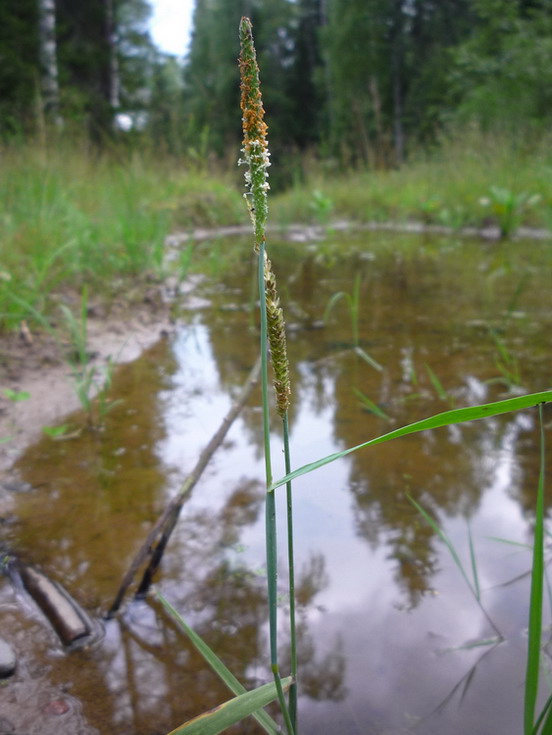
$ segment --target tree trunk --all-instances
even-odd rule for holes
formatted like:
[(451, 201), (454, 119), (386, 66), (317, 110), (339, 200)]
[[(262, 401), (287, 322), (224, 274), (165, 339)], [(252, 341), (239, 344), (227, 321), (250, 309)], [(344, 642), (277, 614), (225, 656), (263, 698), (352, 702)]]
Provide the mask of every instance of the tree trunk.
[(403, 81), (402, 76), (404, 60), (404, 49), (403, 45), (404, 21), (403, 15), (402, 0), (395, 0), (393, 23), (392, 45), (391, 49), (392, 59), (392, 85), (393, 107), (393, 133), (396, 165), (400, 166), (404, 160), (404, 149), (405, 145), (403, 123)]
[(113, 4), (113, 0), (105, 0), (106, 34), (107, 42), (109, 50), (109, 78), (107, 82), (108, 92), (108, 96), (111, 107), (114, 112), (120, 107), (120, 74), (117, 51), (117, 35)]
[(59, 93), (57, 59), (55, 0), (38, 0), (39, 32), (39, 53), (41, 69), (41, 88), (43, 100), (43, 108), (46, 118), (59, 126), (62, 122), (59, 111)]

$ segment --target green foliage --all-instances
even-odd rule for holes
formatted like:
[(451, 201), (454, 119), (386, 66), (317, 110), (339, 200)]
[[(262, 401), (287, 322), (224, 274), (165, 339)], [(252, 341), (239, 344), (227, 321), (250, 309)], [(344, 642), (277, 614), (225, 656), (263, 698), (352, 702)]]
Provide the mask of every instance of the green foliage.
[(520, 388), (522, 384), (521, 369), (519, 362), (515, 355), (509, 351), (504, 341), (496, 330), (489, 329), (490, 335), (495, 345), (497, 352), (497, 356), (495, 364), (501, 375), (501, 378), (492, 379), (487, 382), (500, 382), (504, 384), (507, 389), (511, 391), (517, 388)]
[(36, 34), (32, 32), (37, 28), (38, 21), (36, 0), (4, 0), (0, 6), (0, 78), (0, 137), (17, 136), (25, 132), (35, 104), (36, 88), (36, 70), (38, 66), (38, 48)]
[(331, 313), (336, 305), (340, 300), (344, 300), (350, 313), (352, 333), (352, 346), (355, 353), (372, 367), (381, 372), (384, 368), (360, 346), (360, 317), (361, 295), (361, 276), (357, 274), (355, 279), (352, 293), (341, 291), (334, 294), (330, 299), (325, 309), (322, 321), (327, 322)]
[(0, 221), (3, 227), (3, 236), (0, 242), (0, 328), (16, 326), (22, 319), (36, 320), (36, 314), (47, 315), (57, 310), (56, 295), (64, 289), (81, 290), (84, 281), (98, 295), (104, 294), (117, 279), (140, 279), (149, 272), (158, 272), (164, 266), (165, 240), (171, 229), (244, 221), (243, 202), (239, 192), (230, 186), (226, 177), (220, 174), (215, 178), (183, 166), (175, 168), (173, 161), (147, 154), (118, 157), (89, 155), (75, 146), (67, 144), (46, 154), (37, 145), (11, 146), (2, 150), (3, 164), (0, 173)]
[(318, 189), (313, 190), (310, 204), (310, 208), (316, 222), (321, 225), (326, 225), (328, 222), (334, 208), (334, 204), (331, 198)]
[[(186, 622), (183, 618), (161, 593), (157, 592), (157, 596), (163, 606), (176, 621), (187, 636), (196, 649), (202, 656), (211, 668), (228, 687), (234, 694), (238, 696), (246, 693), (246, 690), (216, 654), (205, 642)], [(252, 714), (266, 732), (270, 735), (276, 735), (279, 731), (277, 724), (268, 714), (261, 710)]]
[[(522, 147), (515, 136), (504, 133), (488, 134), (476, 128), (457, 127), (441, 137), (440, 144), (429, 153), (420, 152), (398, 170), (354, 171), (339, 175), (320, 166), (310, 168), (311, 172), (304, 184), (274, 196), (271, 201), (271, 214), (281, 222), (311, 221), (311, 191), (318, 189), (333, 203), (332, 218), (355, 222), (422, 222), (429, 225), (444, 225), (456, 230), (466, 227), (485, 227), (499, 222), (499, 214), (509, 233), (519, 226), (548, 228), (551, 222), (552, 186), (550, 171), (552, 164), (551, 149), (546, 139), (531, 138)], [(481, 200), (489, 199), (490, 191), (497, 186), (501, 181), (500, 189), (512, 192), (529, 192), (521, 197), (513, 193), (509, 212), (504, 215), (494, 209), (501, 209), (501, 204), (481, 206)]]
[(68, 424), (62, 424), (57, 426), (46, 426), (42, 427), (42, 430), (45, 435), (53, 439), (58, 439), (65, 436), (67, 433), (69, 428)]
[(353, 387), (353, 391), (358, 398), (362, 406), (367, 410), (377, 416), (387, 421), (391, 421), (390, 417), (385, 413), (381, 407), (376, 404), (365, 394), (361, 391)]
[(552, 100), (551, 94), (552, 82), (550, 59), (552, 54), (552, 18), (548, 4), (534, 4), (528, 12), (524, 4), (518, 0), (478, 0), (474, 3), (477, 14), (473, 34), (456, 49), (451, 74), (451, 82), (460, 97), (460, 103), (457, 114), (464, 119), (476, 119), (482, 126), (512, 129), (530, 123), (540, 125), (549, 119)]
[(6, 398), (12, 402), (16, 403), (28, 400), (30, 397), (30, 393), (26, 391), (16, 391), (7, 388), (3, 390), (3, 393)]
[(480, 204), (486, 208), (498, 222), (501, 238), (509, 238), (521, 223), (524, 213), (534, 207), (540, 202), (541, 198), (539, 194), (530, 195), (525, 192), (515, 193), (506, 188), (495, 186), (491, 186), (487, 197), (480, 198)]
[(451, 407), (454, 407), (454, 399), (443, 386), (440, 380), (430, 366), (426, 362), (425, 368), (431, 383), (437, 394), (440, 400), (447, 402)]
[[(276, 683), (270, 683), (240, 695), (202, 714), (172, 731), (168, 735), (216, 735), (226, 729), (278, 698)], [(281, 682), (286, 692), (293, 680), (289, 677)]]

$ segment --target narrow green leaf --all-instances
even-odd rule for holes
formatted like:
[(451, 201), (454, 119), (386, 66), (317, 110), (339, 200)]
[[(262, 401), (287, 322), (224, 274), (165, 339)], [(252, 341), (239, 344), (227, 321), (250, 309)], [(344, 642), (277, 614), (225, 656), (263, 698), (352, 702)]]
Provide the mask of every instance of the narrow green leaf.
[(506, 539), (498, 537), (489, 536), (488, 539), (501, 543), (529, 550), (532, 550), (532, 545), (513, 541)]
[(490, 638), (482, 639), (468, 643), (458, 646), (444, 649), (444, 652), (450, 652), (466, 650), (470, 650), (482, 647), (495, 646), (502, 642), (502, 638), (498, 636), (495, 636)]
[(407, 498), (422, 516), (447, 547), (454, 561), (461, 573), (468, 587), (474, 596), (478, 599), (476, 592), (469, 579), (462, 563), (452, 543), (448, 537), (435, 521), (420, 504), (415, 501), (411, 496), (407, 495)]
[(332, 454), (301, 467), (274, 482), (268, 490), (272, 490), (284, 484), (358, 450), (370, 446), (382, 443), (404, 436), (427, 430), (470, 421), (482, 419), (535, 406), (539, 404), (552, 401), (552, 390), (507, 399), (497, 402), (470, 407), (449, 410), (397, 429), (355, 446)]
[[(235, 695), (241, 695), (248, 691), (205, 642), (186, 622), (178, 612), (160, 592), (156, 592), (157, 597), (167, 611), (177, 622), (198, 651), (213, 670)], [(265, 712), (261, 710), (253, 715), (259, 723), (269, 735), (278, 735), (281, 731), (276, 722)]]
[(426, 362), (424, 365), (429, 377), (431, 382), (437, 393), (438, 397), (442, 400), (447, 401), (449, 398), (448, 394), (438, 377)]
[(472, 568), (472, 572), (474, 589), (477, 601), (480, 602), (480, 589), (478, 573), (475, 552), (471, 530), (469, 522), (467, 524), (468, 530), (468, 534), (471, 564)]
[(360, 347), (356, 346), (354, 349), (355, 353), (371, 366), (379, 372), (383, 371), (382, 365), (380, 364)]
[(351, 307), (351, 298), (349, 294), (345, 292), (341, 291), (332, 295), (325, 309), (323, 316), (323, 322), (326, 323), (333, 309), (340, 299), (344, 298), (347, 299), (349, 303), (349, 307)]
[(30, 399), (30, 393), (27, 391), (15, 391), (11, 389), (4, 389), (3, 392), (6, 398), (15, 403), (24, 401)]
[[(272, 682), (240, 695), (193, 719), (172, 731), (167, 735), (216, 735), (232, 725), (252, 714), (257, 710), (265, 706), (277, 698), (276, 684)], [(283, 689), (287, 691), (292, 682), (292, 676), (282, 680)]]
[(534, 729), (535, 715), (535, 709), (538, 693), (541, 637), (542, 631), (542, 612), (544, 561), (544, 498), (545, 446), (542, 410), (542, 406), (539, 406), (540, 436), (540, 466), (536, 507), (531, 582), (528, 639), (528, 645), (524, 704), (524, 735), (532, 735)]
[(552, 732), (552, 693), (548, 698), (536, 722), (531, 735), (550, 735)]
[(380, 418), (385, 420), (390, 421), (390, 417), (376, 404), (361, 391), (353, 387), (353, 391), (360, 401), (369, 411), (373, 413)]

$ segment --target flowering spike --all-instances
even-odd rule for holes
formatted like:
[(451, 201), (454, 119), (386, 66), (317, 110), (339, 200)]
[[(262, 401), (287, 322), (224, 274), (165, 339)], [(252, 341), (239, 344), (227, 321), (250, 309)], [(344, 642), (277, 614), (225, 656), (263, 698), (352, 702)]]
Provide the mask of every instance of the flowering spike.
[(240, 23), (240, 43), (241, 49), (239, 61), (243, 136), (242, 158), (238, 163), (247, 165), (248, 169), (245, 174), (245, 179), (248, 190), (245, 195), (249, 208), (255, 231), (255, 249), (258, 250), (260, 244), (265, 238), (264, 231), (268, 214), (267, 193), (269, 187), (267, 170), (270, 165), (268, 146), (266, 136), (268, 127), (264, 121), (264, 111), (260, 88), (259, 71), (253, 39), (251, 21), (244, 16)]
[[(265, 228), (268, 210), (267, 204), (269, 153), (266, 135), (267, 131), (260, 88), (259, 73), (250, 20), (243, 16), (240, 25), (240, 37), (241, 51), (239, 60), (241, 84), (241, 101), (243, 132), (243, 158), (239, 163), (247, 165), (248, 169), (244, 175), (248, 190), (245, 196), (248, 203), (255, 232), (255, 251), (259, 252), (260, 245), (265, 242)], [(264, 251), (263, 262), (266, 300), (267, 334), (274, 374), (274, 385), (277, 403), (277, 410), (282, 418), (289, 408), (290, 384), (285, 332), (285, 323), (276, 288), (276, 282), (270, 261)]]
[(278, 414), (283, 418), (289, 408), (291, 391), (285, 332), (285, 323), (276, 288), (276, 281), (270, 261), (265, 253), (264, 272), (266, 295), (266, 303), (268, 334), (274, 377), (274, 386), (276, 397)]

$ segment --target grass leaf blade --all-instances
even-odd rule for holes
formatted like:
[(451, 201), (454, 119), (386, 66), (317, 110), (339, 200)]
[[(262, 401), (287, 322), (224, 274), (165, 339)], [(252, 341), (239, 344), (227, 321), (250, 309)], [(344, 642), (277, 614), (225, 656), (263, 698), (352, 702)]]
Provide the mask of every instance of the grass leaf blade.
[(352, 388), (353, 392), (357, 397), (363, 406), (369, 411), (379, 417), (387, 421), (391, 420), (389, 416), (375, 403), (367, 396), (361, 391), (356, 388)]
[(380, 364), (359, 346), (355, 346), (354, 350), (356, 354), (368, 364), (379, 372), (383, 372), (383, 366)]
[[(161, 593), (157, 591), (156, 596), (167, 611), (177, 622), (188, 637), (194, 646), (213, 670), (235, 695), (240, 695), (246, 693), (246, 689), (241, 683), (197, 633), (190, 627), (179, 613)], [(274, 720), (265, 712), (259, 711), (253, 715), (269, 735), (276, 735), (282, 731)]]
[(542, 620), (543, 581), (544, 573), (544, 477), (545, 465), (544, 432), (542, 412), (542, 406), (539, 406), (540, 436), (540, 466), (536, 506), (530, 600), (527, 659), (524, 704), (524, 735), (532, 735), (534, 729), (535, 709), (538, 693)]
[(423, 517), (433, 530), (447, 547), (454, 561), (462, 575), (472, 594), (476, 594), (474, 589), (467, 575), (463, 565), (452, 543), (448, 537), (435, 521), (420, 504), (407, 494), (407, 498)]
[(338, 302), (343, 298), (348, 298), (350, 306), (350, 295), (343, 291), (341, 291), (333, 294), (325, 308), (322, 320), (325, 324), (327, 322), (330, 315), (333, 309)]
[[(169, 735), (216, 735), (231, 726), (257, 711), (277, 698), (277, 691), (276, 684), (272, 682), (251, 691), (246, 692), (191, 720), (169, 733)], [(292, 682), (292, 677), (282, 680), (283, 689), (287, 690)]]
[(506, 399), (492, 403), (446, 411), (397, 429), (347, 449), (332, 454), (303, 466), (297, 469), (274, 482), (269, 489), (272, 490), (286, 483), (339, 459), (360, 449), (392, 440), (404, 436), (427, 430), (491, 417), (506, 413), (533, 407), (539, 404), (552, 401), (552, 390)]
[(479, 579), (478, 574), (476, 558), (472, 535), (471, 531), (471, 527), (468, 520), (467, 526), (468, 532), (469, 546), (473, 580), (473, 585), (476, 598), (479, 603), (481, 602)]

